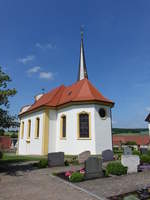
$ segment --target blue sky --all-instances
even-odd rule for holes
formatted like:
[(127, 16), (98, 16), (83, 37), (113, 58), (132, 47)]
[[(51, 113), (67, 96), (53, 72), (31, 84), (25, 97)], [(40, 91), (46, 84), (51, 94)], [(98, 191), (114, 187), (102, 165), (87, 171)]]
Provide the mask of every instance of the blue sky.
[(33, 103), (33, 96), (41, 92), (42, 88), (48, 91), (62, 84), (69, 85), (76, 81), (79, 61), (80, 31), (80, 26), (84, 24), (84, 43), (87, 68), (90, 81), (100, 90), (103, 95), (113, 100), (116, 104), (112, 111), (113, 115), (113, 127), (144, 127), (148, 125), (143, 121), (150, 110), (150, 1), (134, 0), (126, 0), (122, 1), (118, 0), (82, 0), (65, 0), (61, 1), (41, 0), (12, 0), (0, 0), (0, 64), (3, 70), (10, 75), (13, 81), (10, 86), (16, 88), (18, 92), (16, 96), (10, 99), (11, 104), (10, 111), (13, 114), (17, 114), (21, 106), (28, 104)]

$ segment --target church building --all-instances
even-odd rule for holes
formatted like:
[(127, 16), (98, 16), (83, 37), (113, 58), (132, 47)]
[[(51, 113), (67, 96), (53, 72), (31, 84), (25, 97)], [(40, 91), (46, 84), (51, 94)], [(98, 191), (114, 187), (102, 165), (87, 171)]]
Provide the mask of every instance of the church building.
[(78, 77), (76, 82), (69, 86), (61, 85), (47, 93), (35, 96), (35, 100), (32, 105), (24, 106), (19, 113), (20, 123), (20, 129), (18, 143), (18, 155), (46, 155), (51, 152), (63, 152), (68, 155), (76, 155), (84, 151), (89, 150), (93, 154), (101, 154), (102, 151), (108, 149), (112, 149), (112, 127), (111, 108), (115, 105), (112, 101), (103, 96), (92, 84), (88, 79), (88, 76), (85, 59), (83, 41), (83, 34), (81, 34), (80, 56)]

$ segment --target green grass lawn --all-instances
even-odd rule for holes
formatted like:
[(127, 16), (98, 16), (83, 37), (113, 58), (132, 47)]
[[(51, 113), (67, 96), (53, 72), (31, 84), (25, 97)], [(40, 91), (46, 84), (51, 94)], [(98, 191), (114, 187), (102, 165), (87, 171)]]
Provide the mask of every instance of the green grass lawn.
[(5, 153), (4, 152), (3, 157), (0, 161), (0, 163), (14, 163), (21, 162), (34, 161), (38, 161), (42, 159), (46, 159), (46, 156), (25, 156), (17, 155), (13, 153)]

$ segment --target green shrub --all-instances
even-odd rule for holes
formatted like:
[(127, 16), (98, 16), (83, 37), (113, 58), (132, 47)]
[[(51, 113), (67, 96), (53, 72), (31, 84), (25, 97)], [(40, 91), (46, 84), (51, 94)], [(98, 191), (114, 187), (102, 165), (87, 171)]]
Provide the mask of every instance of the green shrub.
[(48, 160), (44, 159), (41, 159), (38, 163), (38, 167), (41, 168), (46, 168), (48, 165)]
[(83, 180), (84, 178), (84, 174), (78, 172), (74, 172), (74, 174), (73, 172), (69, 179), (71, 182), (79, 182)]
[(143, 155), (141, 155), (140, 158), (141, 163), (150, 163), (150, 156), (145, 154)]
[(147, 156), (148, 154), (150, 157), (150, 150), (148, 150), (147, 152)]
[(4, 158), (3, 157), (3, 154), (0, 150), (0, 159)]
[(141, 151), (136, 150), (133, 150), (132, 154), (135, 155), (139, 155), (139, 157), (141, 153), (139, 152)]
[(114, 147), (113, 150), (114, 154), (122, 154), (123, 153), (123, 149), (120, 149), (116, 147)]
[(0, 129), (0, 136), (4, 136), (5, 131), (3, 130), (5, 129)]
[(119, 162), (112, 162), (108, 164), (106, 168), (106, 176), (110, 175), (108, 174), (116, 175), (120, 175), (127, 174), (127, 167), (125, 167)]
[(134, 141), (128, 141), (124, 144), (127, 145), (136, 145), (138, 144)]

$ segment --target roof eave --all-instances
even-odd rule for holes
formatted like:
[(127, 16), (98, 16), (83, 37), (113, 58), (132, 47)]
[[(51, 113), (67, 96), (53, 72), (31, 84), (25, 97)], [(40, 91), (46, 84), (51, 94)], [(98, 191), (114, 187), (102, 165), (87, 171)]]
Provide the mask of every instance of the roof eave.
[(86, 100), (81, 101), (81, 100), (79, 101), (75, 101), (67, 102), (57, 106), (43, 105), (32, 110), (27, 110), (26, 112), (22, 113), (21, 112), (18, 116), (20, 119), (23, 116), (36, 112), (49, 108), (49, 109), (53, 109), (57, 110), (65, 107), (73, 105), (86, 104), (97, 104), (109, 106), (112, 108), (114, 107), (115, 103), (113, 102), (100, 101), (96, 100), (90, 100), (84, 101)]

